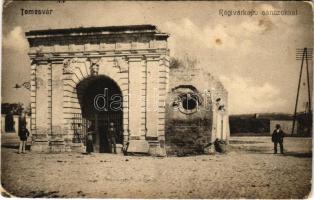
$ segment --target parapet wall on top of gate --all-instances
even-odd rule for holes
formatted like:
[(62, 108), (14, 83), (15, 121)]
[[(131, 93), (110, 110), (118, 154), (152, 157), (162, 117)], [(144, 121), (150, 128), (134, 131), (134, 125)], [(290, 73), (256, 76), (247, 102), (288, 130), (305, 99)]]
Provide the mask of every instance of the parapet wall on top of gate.
[[(55, 56), (62, 57), (62, 55), (72, 57), (67, 53), (72, 52), (80, 53), (78, 52), (93, 52), (93, 55), (100, 55), (104, 52), (108, 52), (108, 56), (112, 55), (137, 54), (148, 54), (161, 53), (161, 50), (167, 50), (167, 41), (168, 35), (157, 30), (156, 26), (152, 25), (135, 25), (133, 26), (123, 26), (101, 27), (79, 28), (66, 29), (40, 30), (30, 31), (25, 33), (30, 45), (30, 50), (29, 54), (31, 57), (39, 54), (50, 53), (56, 53), (52, 55)], [(80, 54), (75, 55), (80, 57)], [(114, 52), (109, 53), (110, 51)]]

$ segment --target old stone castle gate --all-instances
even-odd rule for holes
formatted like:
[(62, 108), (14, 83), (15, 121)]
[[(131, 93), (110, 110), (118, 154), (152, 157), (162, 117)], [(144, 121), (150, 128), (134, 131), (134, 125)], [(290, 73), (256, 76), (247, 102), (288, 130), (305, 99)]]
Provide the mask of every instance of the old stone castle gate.
[[(68, 151), (79, 150), (82, 146), (88, 123), (92, 123), (96, 131), (105, 131), (109, 122), (114, 122), (119, 135), (118, 143), (129, 152), (164, 154), (165, 132), (165, 101), (168, 88), (169, 64), (167, 42), (168, 35), (159, 31), (152, 25), (138, 25), (134, 26), (127, 26), (41, 30), (27, 32), (26, 36), (30, 45), (29, 55), (32, 61), (31, 72), (31, 107), (32, 111), (31, 122), (31, 129), (33, 140), (32, 151)], [(96, 150), (100, 152), (108, 152), (101, 143), (106, 141), (106, 136), (97, 134)]]

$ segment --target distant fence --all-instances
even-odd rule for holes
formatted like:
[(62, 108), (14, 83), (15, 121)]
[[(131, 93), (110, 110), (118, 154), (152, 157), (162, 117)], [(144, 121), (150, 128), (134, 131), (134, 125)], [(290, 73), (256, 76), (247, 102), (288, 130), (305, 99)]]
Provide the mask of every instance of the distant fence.
[[(230, 130), (230, 135), (271, 135), (276, 125), (276, 124), (280, 124), (281, 127), (288, 137), (292, 132), (292, 127), (293, 121), (292, 117), (288, 118), (289, 117), (277, 117), (278, 119), (271, 117), (267, 118), (265, 117), (261, 117), (257, 118), (253, 116), (249, 117), (229, 116)], [(294, 136), (305, 136), (307, 137), (312, 136), (312, 115), (298, 114), (296, 118), (294, 130)]]
[(229, 118), (230, 128), (230, 132), (231, 134), (236, 133), (269, 133), (270, 129), (270, 120), (268, 119), (250, 118), (245, 118), (247, 119), (231, 117)]

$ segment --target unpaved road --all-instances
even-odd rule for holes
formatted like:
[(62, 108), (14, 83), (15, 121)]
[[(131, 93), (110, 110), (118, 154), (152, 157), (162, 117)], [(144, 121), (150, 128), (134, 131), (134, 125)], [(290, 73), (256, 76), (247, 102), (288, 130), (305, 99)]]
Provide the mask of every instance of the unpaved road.
[(2, 147), (1, 166), (1, 180), (3, 188), (11, 195), (22, 197), (88, 197), (111, 198), (305, 198), (311, 190), (312, 164), (312, 155), (311, 151), (312, 143), (310, 138), (285, 138), (286, 155), (272, 155), (272, 144), (269, 137), (232, 137), (229, 153), (225, 154), (208, 155), (185, 157), (168, 157), (164, 158), (127, 156), (106, 154), (94, 154), (90, 156), (76, 153), (52, 154), (39, 154), (28, 152), (24, 155), (16, 153), (16, 149)]

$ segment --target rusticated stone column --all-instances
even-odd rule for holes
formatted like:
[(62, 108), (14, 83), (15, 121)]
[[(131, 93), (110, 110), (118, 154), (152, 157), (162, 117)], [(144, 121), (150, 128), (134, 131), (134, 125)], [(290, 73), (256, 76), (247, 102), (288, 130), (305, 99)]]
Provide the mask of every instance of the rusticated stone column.
[(31, 151), (45, 152), (49, 151), (49, 134), (51, 133), (50, 126), (50, 110), (49, 106), (50, 102), (49, 78), (50, 72), (50, 63), (46, 60), (37, 60), (36, 63), (36, 69), (31, 69), (36, 71), (35, 83), (32, 87), (32, 94), (36, 96), (33, 99), (31, 104), (35, 106), (35, 114), (34, 118), (35, 126), (32, 130), (32, 144)]

